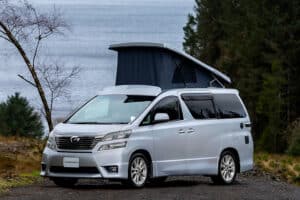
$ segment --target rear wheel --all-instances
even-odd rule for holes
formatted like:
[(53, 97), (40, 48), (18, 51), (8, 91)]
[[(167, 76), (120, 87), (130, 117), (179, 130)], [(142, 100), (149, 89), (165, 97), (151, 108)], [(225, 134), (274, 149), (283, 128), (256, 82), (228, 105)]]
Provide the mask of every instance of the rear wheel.
[(133, 155), (130, 160), (128, 170), (128, 177), (127, 184), (128, 184), (133, 187), (140, 188), (144, 186), (147, 181), (149, 177), (150, 168), (150, 164), (147, 158), (141, 153), (137, 153)]
[(224, 151), (221, 155), (219, 163), (218, 171), (218, 175), (217, 176), (213, 176), (211, 177), (212, 181), (216, 184), (232, 184), (235, 180), (237, 172), (237, 159), (235, 155), (230, 151)]
[(57, 186), (64, 187), (71, 187), (75, 185), (77, 183), (78, 179), (74, 178), (53, 178), (52, 180)]

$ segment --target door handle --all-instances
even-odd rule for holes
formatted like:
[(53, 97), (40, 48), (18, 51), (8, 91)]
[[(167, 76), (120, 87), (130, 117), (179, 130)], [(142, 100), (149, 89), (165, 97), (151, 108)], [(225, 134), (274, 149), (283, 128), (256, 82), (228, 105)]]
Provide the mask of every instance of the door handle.
[(184, 134), (186, 132), (182, 129), (181, 128), (178, 132), (178, 134)]
[(188, 133), (195, 133), (195, 130), (193, 128), (189, 128), (187, 132)]
[(245, 123), (245, 127), (250, 128), (251, 127), (251, 123), (249, 122), (247, 123)]
[(251, 127), (251, 123), (249, 122), (245, 123), (241, 122), (240, 125), (241, 130), (242, 129), (246, 127), (246, 128), (250, 128)]

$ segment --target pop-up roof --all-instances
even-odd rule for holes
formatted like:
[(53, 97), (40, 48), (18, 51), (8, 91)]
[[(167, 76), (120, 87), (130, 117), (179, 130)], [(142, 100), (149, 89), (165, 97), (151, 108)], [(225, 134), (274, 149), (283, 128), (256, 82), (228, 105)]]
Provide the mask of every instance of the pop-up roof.
[(116, 80), (116, 85), (129, 85), (133, 84), (152, 85), (157, 86), (163, 89), (194, 87), (200, 88), (213, 87), (224, 87), (225, 83), (231, 83), (231, 79), (229, 77), (212, 67), (183, 52), (168, 47), (164, 44), (154, 43), (124, 43), (122, 44), (115, 44), (110, 46), (109, 49), (114, 50), (118, 52), (118, 62)]

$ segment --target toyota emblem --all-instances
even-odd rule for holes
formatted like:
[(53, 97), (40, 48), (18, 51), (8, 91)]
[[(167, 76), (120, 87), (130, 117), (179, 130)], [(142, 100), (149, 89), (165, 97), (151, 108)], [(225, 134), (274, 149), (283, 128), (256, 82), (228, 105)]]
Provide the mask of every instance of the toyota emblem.
[(70, 138), (70, 142), (73, 143), (78, 143), (80, 140), (81, 139), (77, 136), (73, 136)]

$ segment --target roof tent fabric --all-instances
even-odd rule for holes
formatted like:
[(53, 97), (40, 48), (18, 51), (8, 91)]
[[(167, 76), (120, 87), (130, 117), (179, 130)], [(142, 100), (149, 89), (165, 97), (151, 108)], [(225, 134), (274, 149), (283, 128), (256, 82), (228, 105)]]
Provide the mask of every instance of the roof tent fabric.
[(116, 80), (116, 85), (126, 85), (135, 84), (152, 85), (160, 87), (163, 89), (180, 88), (190, 87), (191, 88), (195, 87), (199, 88), (212, 87), (223, 87), (223, 84), (229, 81), (221, 78), (216, 74), (206, 68), (201, 66), (192, 60), (176, 52), (158, 45), (153, 45), (153, 43), (145, 45), (139, 45), (135, 44), (128, 44), (112, 45), (110, 49), (118, 51), (118, 62)]

